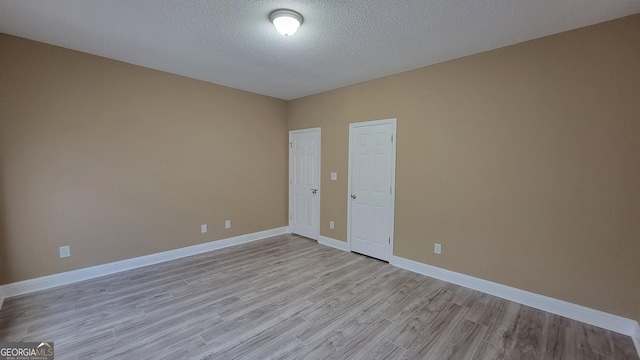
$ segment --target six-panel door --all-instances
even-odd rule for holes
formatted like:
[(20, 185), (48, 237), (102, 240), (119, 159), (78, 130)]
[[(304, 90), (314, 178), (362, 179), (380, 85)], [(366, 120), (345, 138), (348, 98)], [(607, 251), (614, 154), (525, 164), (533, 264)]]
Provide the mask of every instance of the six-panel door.
[(315, 129), (290, 131), (290, 232), (317, 240), (319, 235), (319, 205), (320, 195), (319, 190), (320, 172), (320, 129)]
[(356, 125), (351, 128), (351, 170), (351, 195), (347, 201), (351, 201), (351, 217), (350, 232), (351, 250), (370, 256), (384, 260), (389, 260), (391, 253), (391, 235), (392, 165), (394, 124), (384, 124), (365, 126)]

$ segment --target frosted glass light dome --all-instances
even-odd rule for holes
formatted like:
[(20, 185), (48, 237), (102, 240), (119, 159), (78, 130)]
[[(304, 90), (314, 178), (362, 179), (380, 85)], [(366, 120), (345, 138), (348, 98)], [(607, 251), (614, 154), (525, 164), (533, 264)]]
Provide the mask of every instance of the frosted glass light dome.
[(289, 36), (294, 34), (302, 23), (303, 19), (300, 14), (292, 10), (280, 9), (272, 12), (269, 17), (270, 20), (274, 25), (279, 33), (285, 36)]

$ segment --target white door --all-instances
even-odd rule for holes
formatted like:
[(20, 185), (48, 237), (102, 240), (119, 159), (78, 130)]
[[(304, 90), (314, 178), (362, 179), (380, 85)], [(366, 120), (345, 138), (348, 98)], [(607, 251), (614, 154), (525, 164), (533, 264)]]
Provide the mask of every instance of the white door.
[(289, 170), (290, 177), (289, 186), (289, 224), (291, 233), (297, 234), (317, 240), (319, 236), (320, 204), (320, 128), (290, 131), (289, 135), (290, 143)]
[(393, 233), (394, 204), (395, 164), (395, 143), (396, 119), (383, 120), (350, 124), (349, 159), (349, 231), (348, 229), (350, 248), (353, 251), (383, 260), (389, 261), (392, 255)]

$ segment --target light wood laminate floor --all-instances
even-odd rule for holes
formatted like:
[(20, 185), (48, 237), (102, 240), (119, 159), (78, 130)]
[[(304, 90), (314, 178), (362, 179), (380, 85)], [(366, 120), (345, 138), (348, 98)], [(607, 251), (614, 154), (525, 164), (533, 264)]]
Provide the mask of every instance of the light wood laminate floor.
[(638, 359), (631, 339), (625, 336), (394, 267), (386, 263), (357, 254), (338, 251), (301, 237), (286, 235), (177, 260), (40, 292), (6, 299), (0, 311), (0, 341), (54, 341), (56, 359), (265, 359), (269, 358), (422, 359)]

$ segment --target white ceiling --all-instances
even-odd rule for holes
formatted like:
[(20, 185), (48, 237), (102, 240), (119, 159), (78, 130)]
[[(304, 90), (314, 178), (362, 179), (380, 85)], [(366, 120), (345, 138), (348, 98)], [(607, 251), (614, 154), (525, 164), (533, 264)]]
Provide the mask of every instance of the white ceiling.
[[(448, 60), (640, 12), (640, 0), (305, 0), (188, 0), (0, 0), (0, 32), (35, 40), (147, 67), (287, 100)], [(277, 8), (290, 8), (301, 13), (305, 20), (298, 32), (287, 38), (278, 34), (268, 19), (269, 12)]]

